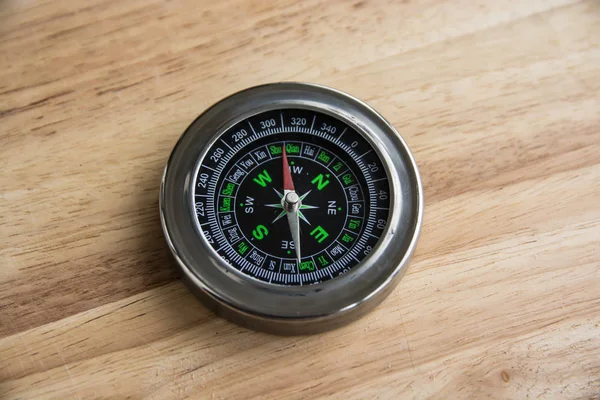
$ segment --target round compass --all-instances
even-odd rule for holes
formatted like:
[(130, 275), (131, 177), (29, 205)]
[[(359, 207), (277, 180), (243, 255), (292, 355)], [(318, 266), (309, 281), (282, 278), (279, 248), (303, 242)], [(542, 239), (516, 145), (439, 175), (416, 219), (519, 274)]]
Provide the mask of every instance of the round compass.
[(373, 307), (385, 297), (404, 273), (417, 241), (423, 214), (422, 187), (415, 162), (405, 143), (392, 126), (370, 107), (349, 95), (321, 86), (297, 83), (276, 83), (248, 89), (221, 100), (198, 117), (183, 134), (174, 149), (166, 167), (161, 188), (161, 218), (166, 238), (182, 272), (183, 278), (192, 291), (220, 314), (252, 328), (285, 334), (307, 333), (326, 330), (351, 321)]

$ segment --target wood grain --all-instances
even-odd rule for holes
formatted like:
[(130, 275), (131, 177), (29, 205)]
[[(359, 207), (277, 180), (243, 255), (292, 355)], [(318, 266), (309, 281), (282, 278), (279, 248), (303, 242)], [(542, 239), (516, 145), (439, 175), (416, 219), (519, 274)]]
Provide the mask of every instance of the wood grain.
[[(595, 1), (540, 0), (524, 1), (333, 1), (185, 0), (132, 2), (109, 0), (12, 1), (0, 4), (0, 398), (266, 398), (342, 398), (346, 399), (449, 398), (600, 398), (600, 4)], [(425, 188), (425, 221), (415, 260), (397, 289), (374, 313), (347, 327), (318, 336), (282, 338), (245, 330), (210, 314), (179, 282), (160, 229), (157, 204), (160, 175), (170, 151), (185, 127), (203, 110), (229, 93), (261, 83), (292, 80), (320, 83), (348, 92), (370, 103), (400, 130), (417, 158)]]

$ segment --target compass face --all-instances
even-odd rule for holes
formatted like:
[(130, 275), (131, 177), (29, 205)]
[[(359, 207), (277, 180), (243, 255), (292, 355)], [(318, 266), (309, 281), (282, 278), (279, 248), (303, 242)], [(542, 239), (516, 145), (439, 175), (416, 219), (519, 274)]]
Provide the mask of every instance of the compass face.
[(226, 130), (212, 145), (201, 160), (195, 180), (194, 203), (198, 226), (205, 240), (224, 261), (244, 274), (268, 283), (284, 285), (299, 285), (316, 284), (342, 275), (358, 265), (377, 244), (387, 226), (390, 204), (390, 188), (387, 174), (376, 150), (358, 131), (335, 117), (308, 109), (282, 109), (263, 112), (243, 120)]

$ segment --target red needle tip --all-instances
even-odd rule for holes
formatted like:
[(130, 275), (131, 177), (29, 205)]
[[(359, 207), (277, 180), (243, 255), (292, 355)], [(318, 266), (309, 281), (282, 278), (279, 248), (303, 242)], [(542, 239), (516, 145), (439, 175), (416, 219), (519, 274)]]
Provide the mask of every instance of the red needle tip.
[(283, 173), (283, 187), (284, 191), (286, 190), (295, 191), (293, 182), (290, 169), (289, 166), (285, 148), (285, 144), (283, 144), (282, 147), (282, 151)]

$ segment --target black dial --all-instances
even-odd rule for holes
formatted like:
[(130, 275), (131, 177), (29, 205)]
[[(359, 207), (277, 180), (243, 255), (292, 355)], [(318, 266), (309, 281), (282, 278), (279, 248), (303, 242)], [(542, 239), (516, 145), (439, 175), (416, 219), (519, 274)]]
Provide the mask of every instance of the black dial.
[(300, 109), (283, 109), (264, 112), (241, 121), (224, 132), (212, 145), (201, 160), (195, 183), (194, 203), (198, 224), (204, 238), (225, 261), (243, 273), (266, 282), (287, 285), (315, 284), (343, 274), (359, 264), (377, 244), (387, 224), (390, 193), (388, 177), (377, 152), (361, 134), (337, 118), (316, 111)]

